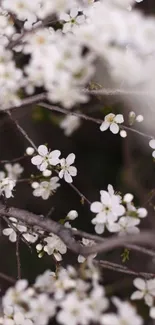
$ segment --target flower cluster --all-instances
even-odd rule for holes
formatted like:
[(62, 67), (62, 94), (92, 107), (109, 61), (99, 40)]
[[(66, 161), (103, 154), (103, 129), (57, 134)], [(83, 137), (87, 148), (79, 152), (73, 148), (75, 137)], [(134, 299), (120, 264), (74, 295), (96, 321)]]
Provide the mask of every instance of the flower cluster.
[(100, 191), (101, 202), (96, 201), (92, 203), (90, 208), (93, 213), (96, 213), (96, 217), (92, 219), (92, 223), (95, 225), (95, 229), (96, 233), (101, 234), (105, 231), (105, 227), (111, 232), (118, 232), (119, 235), (129, 234), (133, 233), (137, 233), (141, 230), (136, 226), (139, 225), (141, 218), (147, 217), (147, 210), (144, 208), (140, 208), (136, 209), (132, 201), (133, 199), (133, 195), (128, 193), (123, 198), (119, 195), (114, 193), (113, 187), (110, 185), (108, 185), (108, 191)]
[(77, 171), (76, 167), (72, 166), (75, 160), (75, 156), (73, 153), (69, 154), (67, 158), (62, 158), (60, 159), (61, 152), (59, 150), (55, 150), (50, 152), (45, 145), (40, 145), (38, 148), (38, 155), (34, 156), (31, 160), (32, 164), (36, 165), (39, 170), (43, 172), (43, 176), (47, 177), (51, 175), (53, 166), (59, 170), (58, 177), (52, 177), (49, 181), (35, 182), (32, 183), (32, 187), (34, 188), (33, 195), (38, 197), (40, 196), (45, 200), (49, 198), (49, 197), (60, 185), (58, 182), (59, 178), (62, 179), (63, 177), (66, 182), (70, 183), (74, 180), (71, 178), (77, 175)]
[(6, 172), (1, 171), (0, 174), (0, 195), (4, 195), (7, 198), (9, 198), (13, 196), (13, 194), (12, 193), (17, 181), (24, 169), (23, 168), (19, 163), (15, 163), (14, 166), (8, 163), (4, 166)]
[(8, 236), (10, 241), (12, 242), (16, 242), (17, 238), (17, 233), (21, 235), (27, 242), (33, 243), (37, 241), (38, 237), (38, 235), (33, 231), (29, 231), (26, 225), (23, 224), (17, 221), (17, 219), (15, 218), (10, 217), (9, 220), (9, 228), (7, 228), (3, 229), (3, 234), (6, 236)]
[(3, 318), (4, 324), (9, 324), (13, 325), (17, 324), (24, 325), (26, 324), (31, 325), (47, 325), (49, 321), (55, 317), (58, 324), (66, 325), (71, 324), (76, 325), (80, 323), (83, 325), (95, 322), (105, 325), (115, 324), (119, 325), (124, 323), (128, 325), (142, 325), (142, 321), (141, 317), (137, 315), (136, 310), (129, 303), (121, 301), (115, 298), (113, 301), (117, 308), (118, 313), (105, 313), (109, 305), (109, 302), (105, 295), (104, 287), (99, 283), (100, 277), (97, 269), (92, 266), (91, 267), (87, 265), (84, 271), (84, 278), (79, 271), (70, 266), (66, 269), (60, 268), (56, 274), (47, 270), (43, 275), (38, 276), (33, 286), (29, 287), (26, 280), (19, 280), (14, 287), (8, 289), (3, 299)]
[(49, 255), (53, 255), (57, 261), (61, 261), (62, 259), (62, 258), (61, 254), (65, 254), (67, 252), (67, 248), (65, 244), (61, 241), (59, 237), (51, 233), (50, 233), (48, 237), (45, 237), (42, 243), (38, 244), (37, 243), (36, 249), (39, 257), (42, 257), (44, 252), (45, 252)]
[(155, 279), (145, 280), (141, 278), (135, 278), (133, 282), (135, 287), (138, 289), (138, 290), (134, 292), (131, 296), (131, 299), (134, 300), (138, 299), (136, 300), (144, 299), (146, 306), (147, 304), (150, 308), (150, 315), (154, 320), (155, 316)]

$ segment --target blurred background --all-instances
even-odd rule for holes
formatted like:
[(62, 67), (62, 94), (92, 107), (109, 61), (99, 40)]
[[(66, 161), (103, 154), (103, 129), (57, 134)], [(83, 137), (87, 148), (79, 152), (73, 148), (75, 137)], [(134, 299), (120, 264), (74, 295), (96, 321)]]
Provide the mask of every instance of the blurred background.
[[(118, 135), (114, 135), (109, 131), (101, 132), (98, 125), (92, 122), (81, 120), (81, 126), (70, 136), (65, 136), (63, 131), (59, 126), (60, 122), (65, 117), (61, 114), (52, 112), (36, 105), (26, 108), (22, 112), (18, 109), (13, 113), (13, 117), (17, 119), (19, 123), (33, 140), (36, 146), (47, 143), (50, 150), (59, 149), (64, 157), (73, 152), (76, 156), (75, 166), (78, 168), (78, 175), (74, 179), (75, 186), (92, 202), (99, 199), (99, 191), (107, 188), (107, 184), (112, 184), (115, 190), (123, 193), (132, 192), (135, 196), (135, 204), (146, 207), (149, 211), (148, 218), (144, 219), (141, 224), (141, 228), (155, 228), (155, 214), (154, 210), (155, 200), (155, 192), (154, 188), (155, 180), (155, 165), (151, 156), (152, 151), (148, 144), (149, 140), (146, 138), (130, 131), (127, 137), (123, 139)], [(54, 221), (65, 217), (69, 211), (73, 209), (78, 211), (79, 217), (73, 222), (73, 226), (91, 233), (95, 232), (91, 224), (92, 214), (87, 203), (82, 203), (79, 197), (68, 184), (62, 181), (61, 186), (54, 195), (45, 201), (32, 195), (32, 190), (30, 184), (22, 183), (17, 185), (14, 198), (8, 200), (9, 205), (25, 209), (35, 213), (45, 215), (53, 206), (53, 211), (51, 217)], [(82, 106), (73, 108), (91, 116), (103, 119), (105, 115), (111, 112), (116, 113), (122, 113), (125, 118), (125, 124), (128, 125), (128, 115), (132, 108), (137, 113), (141, 114), (140, 107), (135, 105), (130, 105), (129, 98), (115, 97), (101, 97), (92, 97), (87, 104)], [(0, 114), (0, 160), (6, 159), (10, 160), (14, 158), (22, 156), (29, 145), (11, 121), (5, 114)], [(22, 278), (28, 278), (31, 283), (35, 279), (36, 275), (41, 273), (47, 269), (55, 270), (55, 264), (51, 256), (45, 255), (39, 260), (34, 246), (31, 252), (27, 246), (20, 242), (20, 251), (22, 271)], [(133, 289), (132, 281), (134, 277), (107, 270), (103, 270), (104, 282), (109, 293), (116, 294), (122, 297), (129, 297)], [(6, 236), (0, 236), (0, 272), (17, 278), (16, 252), (16, 244), (11, 244)], [(151, 272), (155, 274), (155, 262), (152, 258), (133, 251), (129, 251), (129, 259), (124, 264), (135, 271)], [(125, 249), (119, 249), (106, 254), (100, 254), (99, 258), (122, 264), (122, 254)], [(147, 14), (155, 14), (155, 0), (145, 0), (141, 3), (137, 5), (138, 9), (142, 10)], [(31, 174), (36, 172), (36, 168), (31, 164), (29, 156), (20, 162), (24, 168), (24, 172), (21, 178), (27, 178)], [(154, 122), (149, 130), (141, 123), (135, 123), (133, 127), (134, 128), (155, 136)], [(67, 263), (77, 263), (77, 258), (70, 252), (64, 256), (63, 265)], [(146, 317), (146, 324), (150, 324), (147, 318), (147, 307), (143, 303), (139, 303), (140, 312)], [(0, 289), (2, 295), (10, 284), (5, 280), (0, 278)], [(155, 117), (150, 115), (148, 108), (146, 104), (146, 109), (143, 113), (144, 117), (144, 121), (151, 118), (154, 121)], [(0, 170), (4, 170), (1, 163)], [(104, 236), (109, 236), (105, 231)], [(6, 223), (1, 226), (6, 227)]]

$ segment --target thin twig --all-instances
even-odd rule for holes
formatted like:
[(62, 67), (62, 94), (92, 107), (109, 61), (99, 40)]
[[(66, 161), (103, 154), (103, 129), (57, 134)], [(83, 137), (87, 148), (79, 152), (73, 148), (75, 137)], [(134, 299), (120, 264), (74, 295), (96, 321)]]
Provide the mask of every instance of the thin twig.
[(131, 95), (149, 97), (155, 97), (155, 93), (150, 91), (139, 90), (129, 89), (117, 89), (103, 88), (101, 89), (83, 89), (83, 92), (88, 93), (86, 94), (101, 96), (101, 95), (106, 96), (124, 95)]
[(22, 155), (24, 156), (20, 156), (20, 157), (9, 160), (0, 160), (1, 165), (2, 164), (11, 163), (15, 163), (20, 161), (24, 159), (25, 159), (26, 155)]
[(8, 115), (11, 120), (16, 126), (17, 128), (24, 137), (31, 145), (37, 152), (37, 148), (33, 141), (31, 139), (25, 131), (19, 124), (17, 120), (12, 117), (10, 112), (7, 112)]
[(20, 255), (19, 246), (20, 242), (20, 238), (18, 234), (17, 233), (16, 246), (16, 253), (17, 267), (17, 278), (18, 280), (21, 279), (21, 266)]
[(126, 274), (142, 277), (147, 279), (154, 278), (155, 276), (155, 274), (151, 273), (142, 272), (138, 272), (127, 268), (127, 267), (114, 263), (108, 261), (96, 260), (95, 259), (95, 264), (96, 264), (106, 269), (112, 270), (112, 271)]
[(15, 279), (7, 275), (2, 273), (1, 271), (0, 274), (0, 278), (4, 279), (5, 280), (10, 283), (14, 284), (16, 281)]
[[(58, 108), (60, 107), (55, 106), (42, 102), (41, 102), (37, 105), (44, 107), (53, 111), (61, 112), (63, 114), (67, 115), (71, 115), (76, 116), (85, 120), (93, 122), (97, 124), (103, 124), (101, 123), (105, 120), (94, 118), (89, 116), (76, 111), (69, 111), (63, 108)], [(149, 139), (153, 139), (154, 137), (152, 135), (148, 135), (143, 132), (140, 131), (130, 127), (124, 125), (120, 125), (120, 128), (137, 134), (145, 137)]]

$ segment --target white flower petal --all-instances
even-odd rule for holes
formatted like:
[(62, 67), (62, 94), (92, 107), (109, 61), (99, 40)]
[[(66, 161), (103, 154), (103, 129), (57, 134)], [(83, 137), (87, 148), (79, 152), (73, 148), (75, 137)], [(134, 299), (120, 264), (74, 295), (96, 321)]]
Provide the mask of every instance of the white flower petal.
[(48, 153), (48, 150), (46, 146), (44, 145), (40, 145), (38, 148), (38, 152), (41, 156), (45, 157)]
[(146, 288), (146, 283), (143, 279), (139, 278), (135, 278), (137, 279), (134, 279), (133, 284), (134, 282), (134, 286), (140, 290), (145, 290)]
[(116, 123), (112, 122), (114, 123), (111, 123), (110, 127), (110, 131), (114, 134), (117, 134), (119, 131), (119, 127)]
[(69, 175), (68, 171), (65, 170), (64, 173), (64, 178), (67, 183), (72, 183), (72, 178), (70, 174)]
[(38, 156), (34, 156), (31, 160), (32, 164), (36, 165), (40, 165), (42, 163), (43, 159), (41, 156), (37, 155)]
[(71, 155), (70, 153), (66, 159), (67, 166), (68, 165), (72, 165), (74, 163), (75, 159), (75, 154), (71, 153)]
[(99, 202), (95, 201), (97, 202), (93, 202), (90, 207), (90, 210), (95, 213), (98, 213), (102, 211), (102, 209), (103, 205)]
[(115, 122), (120, 124), (124, 122), (124, 118), (122, 114), (117, 114), (114, 119), (114, 123)]
[(96, 233), (98, 234), (102, 234), (104, 231), (104, 224), (96, 224), (95, 229)]
[(144, 293), (141, 291), (135, 291), (131, 296), (131, 300), (139, 300), (143, 298), (144, 297)]
[(109, 128), (110, 124), (109, 122), (105, 121), (103, 121), (100, 127), (101, 132), (102, 131), (105, 131)]
[(69, 172), (71, 176), (76, 176), (77, 174), (77, 168), (73, 166), (71, 166), (68, 168), (68, 172)]

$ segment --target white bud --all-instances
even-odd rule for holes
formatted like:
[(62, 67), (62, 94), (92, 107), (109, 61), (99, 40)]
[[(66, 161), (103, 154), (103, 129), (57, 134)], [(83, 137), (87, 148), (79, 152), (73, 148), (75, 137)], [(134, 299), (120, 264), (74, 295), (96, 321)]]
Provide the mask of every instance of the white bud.
[(78, 256), (78, 262), (80, 263), (82, 263), (87, 259), (81, 255)]
[(127, 202), (125, 203), (130, 203), (133, 199), (134, 196), (130, 193), (129, 193), (125, 194), (125, 195), (123, 199), (123, 201)]
[(143, 121), (144, 119), (143, 115), (139, 115), (136, 117), (136, 121), (139, 122), (139, 123)]
[(41, 244), (37, 244), (36, 246), (36, 250), (39, 251), (41, 251), (43, 247)]
[(149, 142), (149, 146), (153, 149), (155, 149), (155, 139), (151, 139)]
[(127, 132), (125, 130), (121, 130), (120, 132), (120, 136), (123, 138), (127, 137)]
[(51, 176), (52, 172), (51, 170), (45, 169), (47, 170), (43, 171), (43, 173), (42, 173), (44, 177), (48, 177)]
[(73, 220), (77, 218), (78, 216), (78, 214), (76, 210), (72, 210), (68, 213), (67, 217), (71, 220)]
[(35, 152), (34, 148), (30, 147), (29, 146), (26, 150), (26, 154), (31, 156), (32, 154), (33, 156), (34, 150)]
[(35, 189), (39, 187), (39, 183), (37, 182), (33, 182), (31, 185), (33, 189)]
[(141, 218), (142, 218), (146, 217), (148, 212), (147, 211), (145, 208), (140, 208), (136, 211), (138, 212), (138, 216)]

